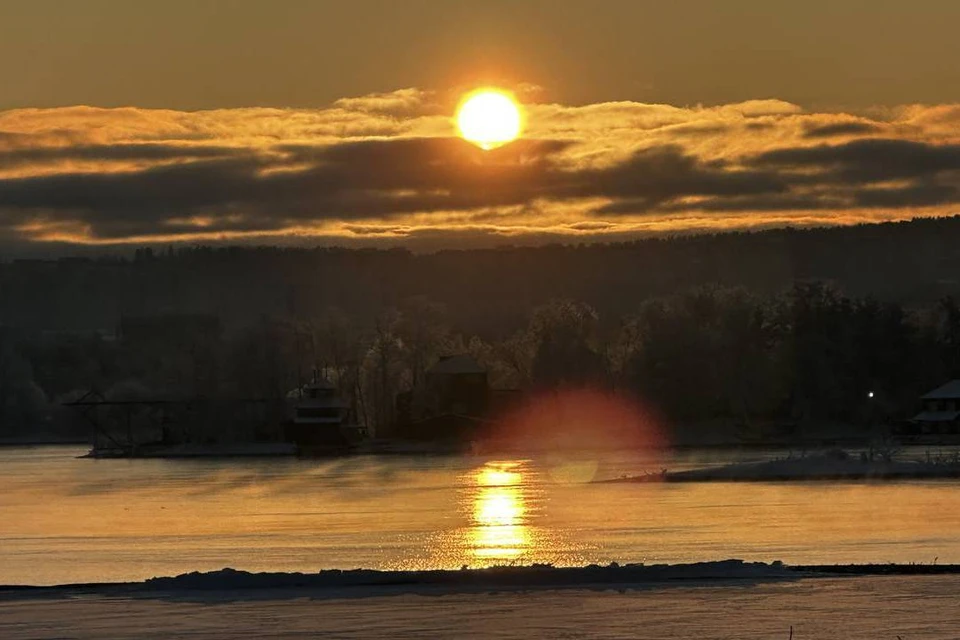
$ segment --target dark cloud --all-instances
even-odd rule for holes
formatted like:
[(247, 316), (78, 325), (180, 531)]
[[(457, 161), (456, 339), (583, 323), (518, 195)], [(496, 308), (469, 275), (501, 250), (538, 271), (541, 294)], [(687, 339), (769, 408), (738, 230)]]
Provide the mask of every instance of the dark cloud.
[(208, 145), (196, 145), (190, 146), (159, 143), (140, 143), (138, 144), (84, 145), (56, 147), (37, 147), (17, 148), (0, 151), (0, 167), (5, 168), (19, 165), (73, 160), (96, 161), (148, 161), (185, 160), (249, 155), (249, 150), (232, 147)]
[(603, 221), (585, 221), (567, 225), (567, 228), (579, 231), (597, 231), (609, 229), (617, 227), (614, 223)]
[[(958, 201), (957, 185), (950, 172), (960, 169), (960, 145), (938, 145), (896, 140), (858, 140), (844, 144), (778, 149), (736, 162), (729, 160), (705, 161), (675, 144), (642, 149), (613, 166), (573, 168), (565, 160), (573, 142), (552, 140), (522, 140), (487, 153), (457, 138), (409, 138), (355, 141), (324, 145), (286, 144), (261, 151), (214, 145), (191, 146), (156, 144), (95, 145), (0, 152), (0, 162), (48, 162), (63, 158), (99, 161), (144, 160), (155, 164), (138, 171), (71, 173), (0, 179), (0, 224), (11, 228), (28, 220), (56, 224), (81, 223), (99, 238), (239, 231), (277, 231), (321, 221), (383, 221), (413, 213), (448, 212), (482, 213), (493, 224), (503, 207), (534, 208), (540, 202), (573, 202), (594, 197), (612, 201), (595, 213), (613, 215), (693, 211), (726, 212), (808, 210), (917, 206)], [(907, 183), (892, 189), (878, 183), (890, 180)], [(601, 227), (571, 227), (584, 232)]]
[(819, 180), (844, 183), (865, 183), (932, 176), (945, 171), (960, 170), (960, 145), (936, 145), (913, 141), (889, 139), (854, 140), (844, 144), (780, 149), (760, 154), (749, 161), (749, 165), (770, 170), (815, 170), (825, 174)]
[(684, 211), (693, 208), (698, 210), (711, 212), (782, 211), (792, 211), (838, 209), (842, 209), (850, 206), (848, 200), (833, 194), (811, 193), (768, 194), (714, 198), (706, 199), (698, 202), (695, 208), (687, 204), (659, 208), (658, 211)]
[[(162, 166), (134, 172), (60, 174), (0, 180), (0, 208), (6, 218), (26, 219), (41, 214), (51, 220), (83, 220), (100, 237), (120, 237), (130, 233), (240, 230), (272, 229), (295, 221), (384, 217), (413, 212), (469, 209), (526, 202), (548, 194), (560, 175), (549, 157), (568, 143), (527, 141), (486, 153), (459, 139), (430, 138), (358, 142), (324, 146), (283, 147), (284, 160), (253, 156), (199, 161)], [(201, 215), (211, 219), (202, 230), (171, 221)]]
[(649, 211), (674, 199), (689, 196), (736, 196), (755, 194), (782, 193), (788, 185), (773, 172), (732, 169), (724, 162), (704, 163), (675, 146), (665, 146), (640, 151), (627, 161), (611, 168), (585, 175), (585, 188), (581, 195), (609, 197), (618, 201), (601, 209), (601, 213), (641, 213)]
[(731, 127), (721, 124), (695, 124), (685, 124), (665, 126), (660, 131), (671, 136), (680, 138), (687, 137), (697, 137), (719, 135), (728, 132)]
[[(641, 150), (619, 165), (600, 169), (567, 170), (558, 165), (554, 156), (570, 144), (558, 141), (526, 141), (486, 153), (458, 140), (426, 139), (417, 140), (362, 142), (309, 149), (286, 148), (300, 158), (317, 162), (325, 179), (347, 191), (366, 192), (363, 199), (337, 203), (347, 206), (346, 213), (371, 215), (398, 212), (471, 209), (480, 207), (527, 204), (536, 199), (563, 200), (596, 197), (638, 200), (657, 203), (685, 196), (766, 193), (784, 191), (786, 185), (771, 172), (728, 169), (707, 165), (673, 145)], [(420, 193), (411, 197), (398, 196), (394, 191), (416, 190)]]
[(823, 138), (850, 135), (863, 135), (880, 132), (880, 126), (874, 124), (863, 122), (842, 122), (838, 123), (809, 127), (804, 133), (804, 137), (809, 138)]
[(278, 149), (291, 154), (291, 162), (306, 162), (316, 165), (311, 172), (315, 178), (329, 181), (331, 186), (343, 190), (444, 190), (495, 197), (497, 193), (507, 190), (518, 192), (537, 189), (550, 181), (549, 175), (556, 172), (554, 155), (570, 146), (569, 142), (546, 140), (524, 140), (490, 151), (484, 151), (457, 138), (412, 138), (408, 139), (360, 141), (323, 146), (283, 146)]
[[(206, 217), (204, 231), (272, 229), (298, 221), (381, 218), (416, 212), (463, 211), (500, 206), (525, 205), (539, 199), (564, 200), (591, 197), (641, 199), (659, 203), (683, 196), (764, 193), (784, 188), (774, 175), (766, 172), (729, 170), (704, 164), (675, 146), (641, 150), (624, 163), (606, 169), (567, 170), (558, 165), (556, 155), (570, 146), (568, 142), (524, 140), (487, 153), (458, 139), (425, 138), (353, 142), (322, 146), (290, 145), (277, 148), (284, 160), (260, 156), (220, 158), (161, 166), (134, 172), (66, 174), (0, 180), (0, 210), (41, 213), (56, 220), (83, 220), (101, 237), (120, 237), (131, 234), (184, 232), (197, 229), (177, 220), (202, 215)], [(130, 145), (139, 149), (102, 147), (73, 150), (88, 157), (134, 157), (138, 152), (166, 158), (173, 153), (161, 146)], [(210, 155), (218, 155), (221, 148), (205, 148)]]
[(247, 196), (257, 187), (249, 182), (254, 170), (263, 168), (263, 161), (246, 158), (160, 166), (140, 171), (109, 173), (104, 172), (59, 174), (7, 179), (0, 180), (0, 208), (10, 208), (85, 211), (109, 215), (116, 212), (128, 212), (132, 215), (166, 214), (181, 210), (187, 213), (199, 208), (227, 203), (239, 197)]
[(893, 188), (871, 188), (859, 190), (855, 196), (855, 204), (860, 207), (873, 208), (891, 208), (917, 206), (929, 206), (960, 202), (960, 190), (956, 186), (933, 183), (920, 183), (908, 186)]

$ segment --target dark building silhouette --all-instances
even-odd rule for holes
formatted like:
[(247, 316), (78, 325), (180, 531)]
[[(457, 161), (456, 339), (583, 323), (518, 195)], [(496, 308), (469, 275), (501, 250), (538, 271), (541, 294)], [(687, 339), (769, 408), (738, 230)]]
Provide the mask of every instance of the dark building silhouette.
[(951, 440), (955, 440), (960, 433), (960, 379), (954, 379), (921, 396), (922, 410), (914, 416), (905, 424), (900, 427), (900, 434), (924, 441), (930, 440), (931, 436), (942, 441), (942, 436), (952, 436)]
[(397, 426), (394, 433), (401, 438), (419, 440), (468, 442), (487, 420), (491, 393), (487, 371), (471, 356), (462, 354), (444, 356), (427, 371), (423, 387), (399, 394), (397, 398)]
[(426, 373), (426, 410), (434, 415), (453, 414), (476, 416), (482, 415), (487, 411), (490, 392), (487, 371), (469, 355), (460, 354), (444, 356)]

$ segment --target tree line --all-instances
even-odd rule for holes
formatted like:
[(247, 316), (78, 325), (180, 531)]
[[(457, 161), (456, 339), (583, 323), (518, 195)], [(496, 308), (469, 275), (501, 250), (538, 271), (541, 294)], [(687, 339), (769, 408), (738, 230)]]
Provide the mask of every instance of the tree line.
[(639, 398), (674, 425), (716, 420), (734, 426), (770, 421), (866, 423), (909, 416), (920, 394), (960, 373), (960, 302), (949, 296), (920, 307), (848, 294), (829, 284), (806, 281), (775, 293), (751, 291), (742, 287), (702, 286), (638, 301), (630, 313), (605, 314), (586, 301), (563, 297), (534, 306), (521, 320), (499, 332), (482, 335), (458, 324), (449, 306), (424, 296), (411, 296), (362, 316), (331, 305), (315, 313), (300, 312), (295, 306), (239, 327), (224, 326), (213, 336), (193, 337), (189, 329), (135, 341), (91, 332), (51, 333), (0, 329), (0, 423), (7, 434), (40, 430), (59, 404), (95, 387), (112, 399), (158, 397), (281, 398), (315, 373), (336, 382), (362, 422), (385, 432), (395, 419), (396, 394), (421, 388), (426, 373), (442, 354), (469, 353), (488, 370), (493, 388), (536, 390), (575, 387), (600, 387)]

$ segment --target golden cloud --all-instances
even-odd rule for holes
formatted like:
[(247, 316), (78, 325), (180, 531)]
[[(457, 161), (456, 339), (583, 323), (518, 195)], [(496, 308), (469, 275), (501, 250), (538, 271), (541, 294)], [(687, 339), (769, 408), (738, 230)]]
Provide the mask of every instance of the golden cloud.
[(954, 213), (960, 202), (960, 105), (909, 105), (860, 113), (812, 112), (773, 98), (726, 105), (682, 107), (626, 101), (585, 105), (529, 104), (526, 139), (485, 154), (455, 139), (446, 96), (411, 88), (340, 100), (325, 109), (248, 108), (190, 112), (133, 108), (106, 109), (82, 106), (51, 109), (19, 109), (0, 112), (0, 233), (6, 240), (102, 243), (230, 240), (238, 238), (396, 239), (418, 234), (448, 234), (453, 243), (465, 233), (512, 237), (619, 237), (658, 232), (860, 222)]

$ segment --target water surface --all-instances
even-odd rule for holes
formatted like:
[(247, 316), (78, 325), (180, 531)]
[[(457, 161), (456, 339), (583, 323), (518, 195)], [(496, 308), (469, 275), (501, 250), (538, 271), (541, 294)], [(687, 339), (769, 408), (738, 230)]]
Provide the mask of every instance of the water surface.
[(452, 568), (539, 562), (570, 566), (594, 562), (682, 562), (728, 558), (795, 563), (876, 562), (960, 562), (960, 486), (956, 482), (844, 483), (592, 484), (588, 481), (663, 468), (679, 469), (771, 454), (689, 452), (662, 461), (624, 452), (566, 458), (538, 459), (481, 457), (362, 457), (334, 460), (260, 459), (236, 460), (78, 460), (83, 447), (0, 448), (0, 584), (36, 584), (141, 580), (149, 577), (231, 567), (253, 571), (314, 571), (325, 568)]

